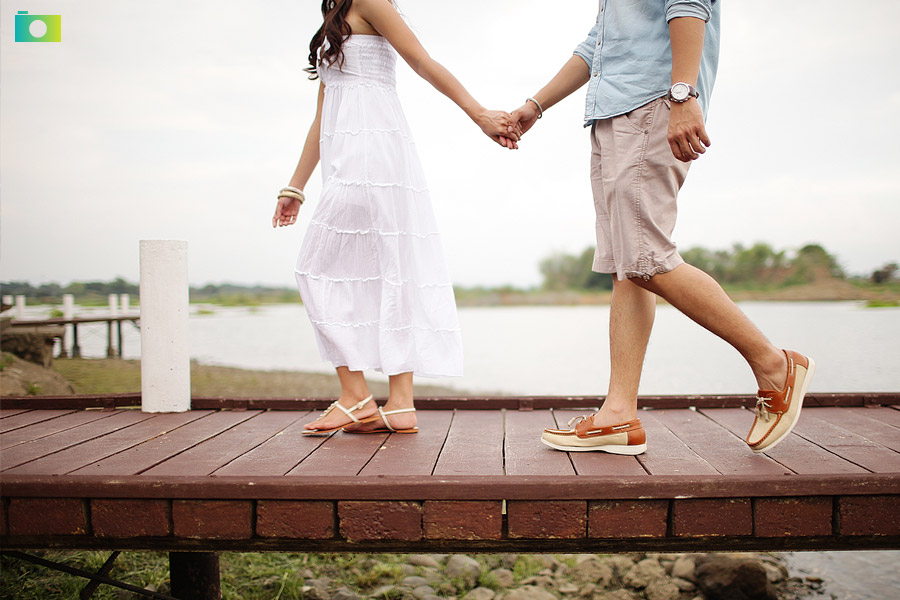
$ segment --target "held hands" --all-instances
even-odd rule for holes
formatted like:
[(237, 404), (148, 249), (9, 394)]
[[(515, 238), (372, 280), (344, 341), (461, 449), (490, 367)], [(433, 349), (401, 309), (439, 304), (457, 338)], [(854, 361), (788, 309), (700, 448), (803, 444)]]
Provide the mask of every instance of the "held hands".
[(689, 162), (698, 158), (700, 154), (705, 153), (711, 142), (705, 129), (701, 107), (697, 101), (692, 98), (685, 102), (679, 103), (672, 102), (671, 106), (667, 138), (675, 159), (685, 162)]
[(517, 142), (523, 133), (516, 123), (513, 121), (510, 114), (504, 111), (494, 111), (484, 110), (473, 119), (478, 124), (482, 131), (497, 143), (502, 146), (512, 150), (518, 148)]

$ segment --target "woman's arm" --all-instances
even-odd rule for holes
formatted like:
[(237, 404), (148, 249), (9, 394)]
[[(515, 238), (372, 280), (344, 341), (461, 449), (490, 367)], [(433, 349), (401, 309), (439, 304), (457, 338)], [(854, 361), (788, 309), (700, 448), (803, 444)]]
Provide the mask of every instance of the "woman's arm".
[(484, 132), (501, 145), (505, 145), (501, 138), (510, 138), (514, 143), (518, 138), (517, 131), (508, 132), (510, 123), (508, 115), (501, 111), (490, 111), (485, 109), (448, 70), (430, 56), (390, 2), (386, 0), (355, 0), (353, 6), (361, 17), (389, 42), (417, 74), (460, 107)]
[[(304, 189), (320, 159), (319, 149), (322, 109), (324, 98), (324, 84), (320, 83), (318, 95), (316, 116), (310, 127), (298, 164), (290, 181), (289, 185), (299, 189)], [(273, 227), (290, 225), (295, 223), (301, 204), (299, 200), (285, 196), (278, 198), (272, 223)]]

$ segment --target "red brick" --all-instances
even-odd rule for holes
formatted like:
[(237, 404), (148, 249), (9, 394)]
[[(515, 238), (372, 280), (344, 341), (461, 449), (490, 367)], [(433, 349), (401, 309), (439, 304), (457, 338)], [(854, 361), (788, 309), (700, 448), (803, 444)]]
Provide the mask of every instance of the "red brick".
[(748, 536), (753, 534), (752, 508), (750, 500), (746, 498), (733, 499), (721, 498), (709, 499), (685, 499), (673, 501), (673, 531), (676, 536)]
[(9, 529), (10, 535), (84, 535), (87, 531), (87, 521), (84, 501), (80, 499), (60, 498), (45, 499), (41, 498), (12, 498), (8, 507)]
[(508, 501), (507, 505), (508, 525), (508, 534), (510, 538), (548, 539), (565, 538), (585, 538), (587, 529), (587, 501)]
[(754, 501), (754, 513), (755, 535), (762, 537), (825, 536), (832, 535), (832, 518), (833, 498), (827, 497), (788, 498), (759, 498)]
[(597, 538), (666, 537), (667, 531), (669, 504), (668, 500), (623, 500), (619, 501), (598, 501), (589, 503), (588, 524), (588, 537)]
[(879, 496), (844, 496), (839, 499), (840, 535), (900, 535), (900, 496), (894, 495), (883, 495)]
[(182, 537), (208, 539), (246, 539), (252, 537), (252, 507), (250, 501), (223, 500), (174, 500), (172, 506), (172, 515), (175, 536)]
[(399, 501), (345, 501), (337, 503), (341, 535), (349, 541), (376, 540), (418, 540), (422, 538), (422, 507), (420, 503)]
[(170, 535), (171, 531), (169, 513), (169, 502), (165, 500), (119, 499), (93, 499), (91, 503), (91, 521), (94, 534), (98, 536), (123, 538), (134, 537), (157, 537)]
[(257, 504), (257, 518), (256, 531), (258, 536), (303, 539), (328, 539), (334, 537), (335, 531), (334, 522), (335, 512), (333, 503), (322, 501), (292, 501), (260, 500)]
[(426, 501), (424, 505), (424, 515), (423, 519), (424, 535), (426, 539), (483, 540), (498, 540), (502, 538), (502, 501)]

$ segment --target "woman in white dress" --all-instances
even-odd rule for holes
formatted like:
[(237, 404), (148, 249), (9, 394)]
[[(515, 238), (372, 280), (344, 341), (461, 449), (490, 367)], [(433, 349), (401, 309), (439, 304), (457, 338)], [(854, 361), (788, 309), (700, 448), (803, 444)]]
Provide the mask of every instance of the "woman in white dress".
[[(395, 50), (422, 77), (457, 104), (489, 136), (504, 147), (515, 148), (518, 136), (506, 112), (485, 110), (446, 69), (430, 57), (389, 0), (323, 0), (324, 23), (310, 43), (310, 74), (320, 80), (317, 112), (289, 186), (280, 190), (272, 226), (286, 226), (295, 223), (304, 198), (303, 189), (321, 159), (324, 188), (302, 245), (295, 272), (298, 288), (314, 329), (322, 358), (335, 365), (341, 385), (341, 397), (313, 422), (307, 424), (305, 434), (329, 433), (339, 429), (354, 433), (395, 431), (412, 434), (418, 430), (413, 400), (413, 375), (436, 377), (462, 375), (462, 346), (453, 291), (421, 166), (395, 90)], [(362, 371), (374, 368), (389, 376), (390, 396), (383, 407), (375, 406)]]

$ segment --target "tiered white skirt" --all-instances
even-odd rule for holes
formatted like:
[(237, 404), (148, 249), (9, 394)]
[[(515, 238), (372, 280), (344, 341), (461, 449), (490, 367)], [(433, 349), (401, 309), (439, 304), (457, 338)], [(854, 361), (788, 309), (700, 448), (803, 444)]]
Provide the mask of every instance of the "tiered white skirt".
[(393, 89), (364, 85), (327, 85), (320, 148), (324, 182), (323, 191), (302, 245), (295, 272), (300, 294), (315, 331), (321, 356), (335, 366), (345, 366), (354, 371), (372, 369), (391, 375), (408, 372), (427, 377), (458, 376), (462, 374), (462, 344), (452, 285), (446, 267), (442, 245), (420, 163), (396, 94)]

